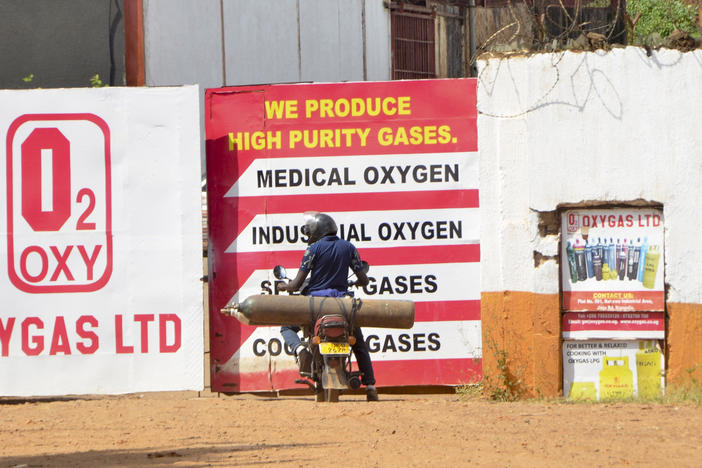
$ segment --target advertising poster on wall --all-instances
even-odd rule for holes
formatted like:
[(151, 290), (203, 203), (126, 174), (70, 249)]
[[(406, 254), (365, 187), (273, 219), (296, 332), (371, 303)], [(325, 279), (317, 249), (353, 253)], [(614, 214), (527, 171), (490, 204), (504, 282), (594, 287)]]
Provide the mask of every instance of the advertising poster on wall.
[(655, 398), (662, 395), (664, 390), (664, 358), (659, 342), (654, 340), (633, 341), (564, 341), (562, 349), (564, 366), (563, 387), (565, 398), (576, 400), (611, 400), (632, 398), (636, 397), (647, 399)]
[(201, 303), (201, 234), (198, 87), (126, 88), (0, 91), (0, 184), (0, 298), (0, 395), (14, 396), (84, 394), (111, 394), (149, 391), (194, 390), (202, 389), (203, 321)]
[(293, 381), (299, 377), (292, 351), (283, 345), (279, 327), (251, 327), (219, 312), (226, 305), (254, 295), (279, 293), (271, 269), (280, 263), (294, 279), (307, 245), (300, 229), (305, 211), (320, 211), (333, 216), (339, 228), (339, 236), (352, 242), (370, 266), (370, 285), (356, 291), (356, 298), (414, 300), (416, 324), (409, 330), (363, 328), (379, 386), (453, 384), (478, 381), (481, 377), (480, 266), (476, 88), (475, 79), (275, 85), (211, 89), (206, 92), (206, 117), (209, 231), (211, 362), (212, 389), (225, 392), (256, 391), (301, 387)]
[(616, 339), (620, 340), (643, 339), (665, 339), (665, 312), (636, 312), (568, 312), (562, 315), (562, 335), (564, 339)]
[(664, 311), (664, 222), (662, 210), (649, 208), (614, 208), (610, 209), (581, 209), (565, 211), (562, 215), (561, 267), (564, 311), (601, 312)]

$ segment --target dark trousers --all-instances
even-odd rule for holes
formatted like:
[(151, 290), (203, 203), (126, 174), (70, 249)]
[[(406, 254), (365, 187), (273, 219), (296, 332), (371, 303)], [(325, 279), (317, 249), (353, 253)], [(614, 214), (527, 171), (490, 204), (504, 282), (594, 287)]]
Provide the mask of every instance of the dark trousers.
[(351, 347), (356, 358), (360, 371), (363, 373), (362, 382), (365, 386), (371, 385), (375, 385), (376, 381), (375, 379), (369, 350), (364, 338), (361, 328), (356, 327), (354, 331), (354, 336), (356, 339), (356, 343)]

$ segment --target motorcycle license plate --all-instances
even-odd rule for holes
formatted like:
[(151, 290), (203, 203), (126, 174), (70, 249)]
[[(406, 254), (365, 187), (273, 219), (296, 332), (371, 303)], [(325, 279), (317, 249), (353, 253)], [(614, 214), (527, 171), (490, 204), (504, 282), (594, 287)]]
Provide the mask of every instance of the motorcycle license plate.
[(320, 353), (324, 355), (333, 354), (348, 354), (350, 351), (350, 346), (346, 343), (323, 342), (319, 344)]

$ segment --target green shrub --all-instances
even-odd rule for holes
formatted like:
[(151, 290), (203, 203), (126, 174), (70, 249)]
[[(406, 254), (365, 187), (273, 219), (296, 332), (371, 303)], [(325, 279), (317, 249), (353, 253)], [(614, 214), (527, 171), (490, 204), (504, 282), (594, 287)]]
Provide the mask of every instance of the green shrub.
[(687, 4), (680, 0), (627, 0), (626, 7), (628, 15), (633, 19), (640, 13), (640, 17), (637, 22), (634, 31), (636, 37), (642, 39), (647, 37), (653, 33), (657, 33), (662, 37), (666, 37), (672, 33), (675, 29), (693, 34), (696, 33), (696, 26), (697, 6)]

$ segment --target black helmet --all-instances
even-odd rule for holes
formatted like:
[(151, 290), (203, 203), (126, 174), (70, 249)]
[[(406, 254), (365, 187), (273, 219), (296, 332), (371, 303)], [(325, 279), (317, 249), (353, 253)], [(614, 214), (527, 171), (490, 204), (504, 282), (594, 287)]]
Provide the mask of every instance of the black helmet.
[(323, 237), (329, 235), (336, 235), (338, 228), (333, 218), (326, 214), (313, 211), (304, 213), (305, 222), (301, 229), (302, 234), (308, 236), (308, 244), (312, 244)]

